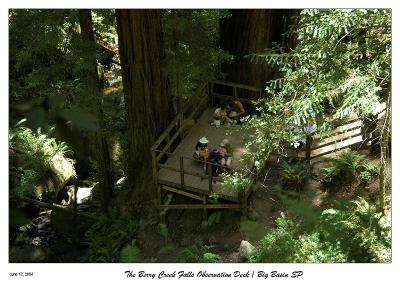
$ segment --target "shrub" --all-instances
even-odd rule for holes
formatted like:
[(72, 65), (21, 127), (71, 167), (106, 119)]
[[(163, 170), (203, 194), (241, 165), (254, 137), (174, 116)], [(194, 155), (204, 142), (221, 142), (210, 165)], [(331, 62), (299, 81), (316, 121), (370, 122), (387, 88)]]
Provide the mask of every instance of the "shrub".
[(329, 167), (322, 169), (324, 174), (323, 181), (327, 184), (331, 183), (335, 181), (343, 180), (348, 181), (352, 181), (356, 178), (357, 170), (361, 168), (366, 158), (365, 156), (358, 153), (355, 151), (351, 150), (344, 152), (340, 153), (336, 158), (330, 159)]
[(342, 208), (325, 210), (321, 215), (324, 237), (332, 242), (340, 242), (341, 251), (347, 255), (348, 261), (357, 262), (386, 262), (390, 261), (390, 249), (391, 245), (390, 232), (390, 221), (388, 217), (378, 211), (375, 206), (371, 205), (361, 197), (342, 206)]
[(138, 225), (134, 221), (126, 219), (110, 219), (103, 215), (102, 214), (86, 233), (86, 236), (89, 242), (89, 262), (101, 262), (105, 263), (125, 261), (128, 262), (136, 262), (133, 260), (138, 260), (140, 256), (140, 251), (133, 240), (134, 240), (138, 230)]
[(323, 239), (318, 231), (316, 231), (309, 234), (303, 235), (300, 239), (301, 244), (299, 249), (296, 254), (296, 262), (315, 263), (339, 263), (347, 261), (346, 255), (341, 251), (338, 243), (333, 242), (323, 241)]
[(367, 161), (363, 163), (362, 167), (362, 171), (361, 171), (359, 176), (361, 181), (365, 184), (366, 184), (370, 183), (373, 179), (379, 176), (380, 170), (380, 165), (373, 165), (369, 162)]
[(250, 175), (242, 171), (233, 171), (235, 172), (227, 173), (223, 173), (220, 175), (223, 179), (223, 186), (229, 190), (233, 190), (240, 191), (245, 190), (248, 185), (249, 187), (250, 181)]
[(9, 130), (9, 147), (17, 152), (17, 176), (14, 182), (14, 193), (29, 195), (40, 198), (42, 197), (36, 195), (34, 186), (38, 184), (41, 179), (51, 170), (51, 163), (53, 158), (58, 155), (64, 157), (69, 163), (73, 164), (72, 160), (65, 157), (72, 152), (68, 148), (67, 144), (63, 142), (57, 142), (56, 139), (51, 137), (54, 130), (52, 127), (47, 133), (43, 133), (40, 128), (35, 132), (28, 128), (21, 126), (26, 120), (22, 120)]
[(202, 258), (201, 261), (201, 262), (210, 263), (216, 263), (220, 261), (221, 259), (221, 257), (217, 254), (213, 254), (215, 253), (206, 252), (208, 253), (204, 253)]
[(300, 248), (301, 243), (298, 237), (299, 235), (299, 227), (292, 220), (288, 218), (282, 213), (280, 217), (275, 221), (277, 226), (276, 228), (267, 233), (264, 237), (260, 242), (260, 248), (255, 255), (251, 261), (254, 262), (296, 262), (296, 253)]
[(304, 162), (298, 162), (292, 165), (287, 163), (285, 160), (282, 164), (282, 172), (283, 184), (293, 188), (299, 191), (304, 184), (306, 180), (310, 175), (309, 166)]
[(290, 219), (284, 215), (283, 215), (276, 220), (277, 227), (267, 234), (260, 242), (260, 248), (252, 262), (284, 262), (307, 263), (319, 263), (342, 262), (346, 262), (346, 257), (340, 250), (338, 244), (325, 241), (321, 238), (320, 232), (317, 230), (309, 232), (302, 232), (299, 225), (297, 225)]
[(142, 258), (139, 247), (136, 244), (136, 240), (134, 240), (129, 244), (125, 245), (122, 249), (120, 253), (120, 257), (119, 258), (120, 262), (127, 263), (141, 262)]
[(220, 261), (221, 257), (217, 254), (211, 252), (210, 249), (213, 247), (208, 245), (203, 244), (200, 238), (184, 238), (178, 246), (176, 246), (171, 244), (166, 246), (161, 249), (160, 253), (172, 255), (176, 258), (176, 262), (187, 263), (215, 263)]
[(222, 211), (217, 211), (212, 213), (211, 213), (207, 221), (207, 226), (210, 227), (216, 224), (219, 224), (222, 216)]
[(316, 223), (311, 229), (303, 226), (302, 222), (295, 222), (290, 218), (282, 214), (276, 221), (277, 227), (269, 231), (262, 239), (259, 243), (259, 248), (255, 256), (253, 257), (252, 262), (390, 262), (390, 256), (391, 243), (390, 234), (390, 219), (382, 213), (378, 212), (375, 207), (360, 197), (356, 200), (343, 204), (337, 209), (332, 208), (323, 211)]

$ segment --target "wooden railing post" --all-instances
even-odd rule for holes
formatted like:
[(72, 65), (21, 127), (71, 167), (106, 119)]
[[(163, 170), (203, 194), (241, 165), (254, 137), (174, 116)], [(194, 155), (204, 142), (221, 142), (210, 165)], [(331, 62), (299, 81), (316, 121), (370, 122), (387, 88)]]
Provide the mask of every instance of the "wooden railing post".
[(153, 180), (156, 185), (157, 183), (157, 155), (155, 150), (153, 149), (151, 149), (152, 161), (152, 168)]
[(310, 162), (311, 154), (311, 142), (312, 140), (311, 135), (307, 134), (306, 137), (306, 149), (305, 153), (306, 157), (306, 161)]
[(184, 185), (185, 182), (184, 181), (184, 163), (183, 156), (180, 156), (180, 174), (181, 184), (181, 188), (183, 191), (185, 186)]
[(209, 193), (213, 192), (212, 191), (212, 167), (211, 163), (207, 163), (208, 180), (209, 182)]
[[(171, 136), (170, 138), (170, 132), (168, 132), (167, 136), (165, 138), (166, 144), (168, 145), (170, 141)], [(166, 149), (168, 151), (166, 152), (171, 152), (171, 146), (170, 146)]]
[(205, 228), (207, 227), (207, 218), (208, 220), (207, 215), (208, 215), (207, 212), (207, 207), (206, 209), (207, 201), (207, 197), (208, 196), (204, 195), (203, 194), (202, 199), (204, 207), (203, 212), (203, 216), (202, 227)]
[[(184, 120), (184, 116), (183, 113), (180, 113), (179, 122), (179, 129), (183, 127)], [(180, 136), (181, 141), (183, 141), (184, 137), (184, 131), (181, 131)]]
[(237, 87), (233, 87), (233, 90), (234, 100), (237, 100)]
[(161, 204), (161, 189), (159, 185), (158, 185), (157, 160), (157, 154), (154, 148), (151, 149), (152, 159), (152, 165), (153, 181), (155, 185), (157, 192), (157, 196), (158, 206), (162, 205)]

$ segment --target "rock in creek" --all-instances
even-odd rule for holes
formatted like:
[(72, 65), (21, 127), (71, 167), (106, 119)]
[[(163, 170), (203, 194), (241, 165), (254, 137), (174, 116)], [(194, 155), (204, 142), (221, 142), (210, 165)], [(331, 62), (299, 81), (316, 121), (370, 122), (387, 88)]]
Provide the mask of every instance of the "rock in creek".
[(256, 252), (256, 248), (247, 241), (243, 240), (242, 240), (240, 245), (239, 252), (239, 261), (245, 261), (250, 259)]
[(61, 155), (56, 155), (51, 159), (50, 166), (50, 171), (46, 172), (38, 185), (36, 185), (35, 193), (38, 197), (42, 197), (44, 194), (53, 193), (57, 197), (58, 192), (63, 188), (70, 179), (76, 176), (73, 164), (70, 160)]

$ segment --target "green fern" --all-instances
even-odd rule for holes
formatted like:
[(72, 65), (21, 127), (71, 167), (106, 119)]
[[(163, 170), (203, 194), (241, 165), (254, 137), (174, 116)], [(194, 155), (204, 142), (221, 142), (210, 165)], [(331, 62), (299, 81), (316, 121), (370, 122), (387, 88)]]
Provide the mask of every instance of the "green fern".
[[(137, 235), (138, 227), (139, 227), (137, 223), (126, 219), (111, 219), (101, 214), (97, 220), (86, 233), (86, 236), (89, 242), (89, 262), (106, 262), (108, 263), (121, 261), (120, 258), (124, 256), (124, 260), (129, 260), (129, 257), (133, 255), (135, 243), (132, 243), (132, 239)], [(123, 254), (120, 253), (124, 250)]]
[(40, 128), (35, 131), (22, 126), (26, 120), (21, 120), (10, 129), (9, 134), (9, 147), (12, 149), (16, 149), (18, 157), (17, 178), (18, 178), (14, 183), (15, 185), (13, 189), (15, 194), (24, 194), (39, 198), (42, 197), (36, 195), (34, 186), (50, 171), (52, 171), (52, 159), (58, 155), (61, 156), (73, 165), (74, 161), (67, 156), (72, 153), (65, 142), (59, 142), (54, 138), (49, 135), (54, 131), (51, 128), (47, 133), (43, 133)]
[(297, 190), (301, 189), (301, 188), (306, 180), (310, 175), (310, 172), (307, 164), (303, 162), (297, 162), (296, 164), (290, 165), (285, 160), (282, 164), (282, 177), (284, 185), (287, 185)]
[(222, 211), (216, 211), (218, 212), (213, 212), (208, 218), (207, 222), (207, 226), (210, 227), (214, 225), (219, 223), (222, 215)]
[(142, 258), (140, 250), (136, 244), (136, 242), (134, 239), (131, 243), (122, 248), (120, 255), (120, 262), (127, 263), (141, 262)]
[(200, 262), (211, 263), (217, 263), (221, 260), (221, 256), (220, 255), (208, 252), (203, 254), (202, 261)]
[(344, 152), (340, 153), (336, 158), (330, 159), (329, 163), (329, 167), (321, 169), (324, 174), (323, 181), (327, 184), (331, 183), (335, 181), (340, 181), (338, 180), (349, 182), (355, 180), (357, 172), (363, 165), (365, 160), (366, 160), (366, 156), (360, 154), (355, 151), (351, 150)]

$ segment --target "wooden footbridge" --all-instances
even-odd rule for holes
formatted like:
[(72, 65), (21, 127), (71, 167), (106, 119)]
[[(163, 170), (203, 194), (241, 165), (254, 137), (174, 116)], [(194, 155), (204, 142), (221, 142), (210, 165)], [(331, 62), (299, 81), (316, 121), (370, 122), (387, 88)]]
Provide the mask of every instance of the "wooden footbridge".
[[(151, 148), (152, 153), (153, 177), (158, 189), (158, 205), (163, 217), (169, 209), (198, 209), (203, 211), (206, 219), (208, 209), (229, 209), (241, 211), (243, 215), (247, 216), (247, 201), (252, 189), (252, 182), (241, 192), (224, 188), (221, 177), (212, 176), (212, 167), (211, 163), (206, 163), (206, 170), (202, 163), (192, 157), (197, 141), (204, 136), (209, 140), (209, 147), (217, 147), (222, 140), (226, 138), (230, 141), (231, 145), (234, 150), (232, 170), (237, 170), (240, 166), (238, 162), (245, 150), (242, 144), (243, 136), (247, 134), (242, 131), (228, 133), (226, 126), (216, 127), (210, 125), (209, 120), (212, 116), (215, 107), (232, 100), (240, 100), (247, 110), (253, 108), (251, 101), (247, 98), (258, 99), (263, 95), (263, 90), (251, 86), (221, 81), (214, 81), (199, 88), (197, 92), (189, 101), (180, 114), (175, 117)], [(310, 160), (331, 154), (343, 149), (371, 140), (370, 130), (366, 130), (361, 120), (354, 116), (346, 121), (342, 122), (328, 135), (316, 135), (312, 137), (308, 137), (305, 149), (302, 149), (304, 158)], [(192, 202), (174, 203), (174, 195), (179, 195), (192, 199)]]

